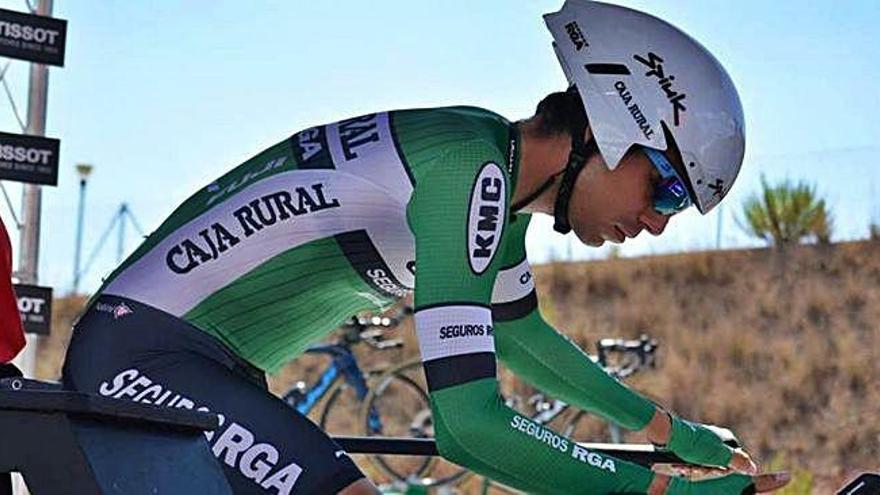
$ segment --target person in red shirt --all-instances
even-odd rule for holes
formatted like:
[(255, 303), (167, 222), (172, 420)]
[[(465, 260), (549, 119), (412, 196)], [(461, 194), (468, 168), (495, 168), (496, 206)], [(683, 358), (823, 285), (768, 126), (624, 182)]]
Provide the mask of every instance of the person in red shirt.
[(10, 239), (4, 224), (0, 219), (0, 273), (0, 312), (0, 365), (7, 363), (15, 357), (25, 345), (25, 340), (19, 312), (17, 306), (17, 300), (13, 288), (11, 279), (12, 267), (12, 251)]

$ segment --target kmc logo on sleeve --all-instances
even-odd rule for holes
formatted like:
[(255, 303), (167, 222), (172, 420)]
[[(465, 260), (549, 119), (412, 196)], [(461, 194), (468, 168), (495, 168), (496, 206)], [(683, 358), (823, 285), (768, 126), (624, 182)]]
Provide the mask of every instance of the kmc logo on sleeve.
[(506, 182), (501, 168), (495, 162), (486, 162), (478, 174), (471, 193), (469, 208), (468, 233), (468, 256), (470, 267), (474, 273), (481, 274), (488, 268), (497, 250), (504, 224), (506, 208)]

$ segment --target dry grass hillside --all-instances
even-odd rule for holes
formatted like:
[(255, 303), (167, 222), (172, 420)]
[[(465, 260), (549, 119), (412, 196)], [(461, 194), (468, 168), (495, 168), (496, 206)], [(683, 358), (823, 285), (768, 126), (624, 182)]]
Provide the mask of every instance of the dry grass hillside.
[(880, 360), (880, 243), (863, 242), (822, 247), (800, 247), (783, 256), (766, 250), (689, 254), (587, 264), (553, 264), (537, 272), (541, 291), (547, 301), (545, 313), (585, 347), (602, 335), (617, 334), (633, 337), (646, 330), (661, 342), (659, 371), (634, 377), (633, 386), (686, 417), (731, 427), (762, 462), (805, 472), (798, 480), (806, 484), (807, 471), (815, 477), (815, 493), (826, 493), (853, 470), (880, 469)]
[[(860, 242), (821, 247), (798, 247), (783, 255), (766, 250), (699, 253), (586, 263), (557, 263), (535, 267), (544, 315), (586, 349), (591, 349), (598, 338), (609, 336), (634, 337), (646, 331), (661, 342), (658, 370), (634, 377), (630, 385), (685, 417), (732, 427), (762, 463), (795, 470), (800, 488), (787, 493), (827, 493), (855, 470), (880, 470), (880, 273), (880, 242)], [(46, 378), (57, 377), (67, 336), (65, 331), (83, 299), (56, 301), (55, 335), (41, 344), (40, 375)], [(285, 368), (271, 380), (273, 391), (280, 391), (297, 379), (314, 375), (325, 362), (306, 356)], [(364, 363), (398, 362), (415, 355), (417, 347), (409, 323), (398, 334), (408, 342), (405, 350), (377, 354), (361, 349)]]

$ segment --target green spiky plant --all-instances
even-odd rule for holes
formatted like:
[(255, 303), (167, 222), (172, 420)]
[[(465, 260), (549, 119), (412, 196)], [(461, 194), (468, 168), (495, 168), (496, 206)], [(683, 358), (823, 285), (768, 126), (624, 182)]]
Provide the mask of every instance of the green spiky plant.
[(814, 239), (821, 244), (829, 244), (833, 230), (833, 219), (824, 199), (819, 198), (815, 186), (803, 181), (795, 183), (787, 179), (772, 185), (762, 176), (761, 180), (762, 190), (746, 199), (743, 205), (743, 218), (737, 220), (741, 227), (752, 236), (762, 239), (779, 249), (801, 242), (806, 239)]

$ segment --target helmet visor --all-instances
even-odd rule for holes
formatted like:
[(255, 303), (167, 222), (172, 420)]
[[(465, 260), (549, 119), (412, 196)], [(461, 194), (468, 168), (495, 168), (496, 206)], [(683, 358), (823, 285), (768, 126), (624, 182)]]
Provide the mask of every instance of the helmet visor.
[(653, 207), (658, 213), (669, 216), (676, 214), (690, 207), (693, 203), (684, 182), (667, 158), (662, 152), (651, 148), (643, 147), (642, 150), (660, 174), (661, 179), (655, 187), (653, 194)]

